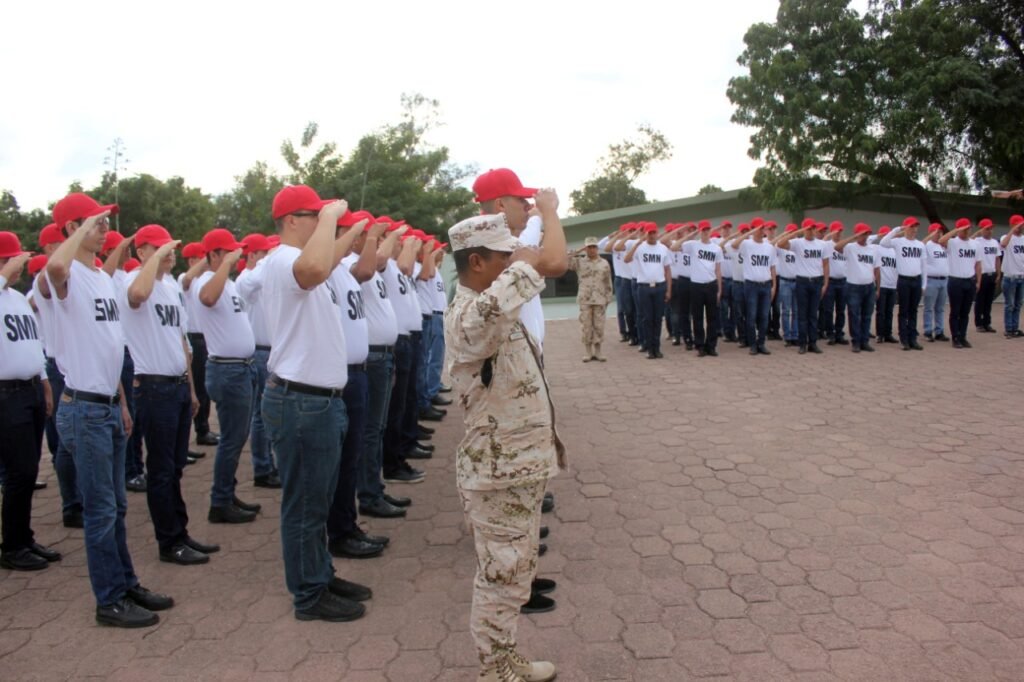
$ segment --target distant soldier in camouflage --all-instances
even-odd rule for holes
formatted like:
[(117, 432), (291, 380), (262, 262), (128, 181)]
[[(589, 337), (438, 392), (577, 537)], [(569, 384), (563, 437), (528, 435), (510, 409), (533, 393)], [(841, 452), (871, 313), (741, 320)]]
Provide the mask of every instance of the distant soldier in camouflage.
[(598, 239), (594, 237), (587, 237), (582, 248), (570, 254), (568, 269), (577, 272), (578, 288), (577, 302), (580, 308), (579, 320), (581, 327), (582, 340), (585, 350), (583, 362), (597, 361), (605, 363), (606, 359), (600, 351), (603, 342), (606, 311), (608, 305), (614, 295), (613, 291), (610, 265), (598, 255)]
[(519, 317), (524, 304), (544, 289), (544, 276), (560, 277), (567, 268), (565, 235), (557, 215), (558, 198), (553, 190), (540, 190), (535, 200), (544, 222), (544, 240), (541, 249), (525, 248), (513, 237), (503, 214), (477, 216), (460, 222), (448, 231), (460, 284), (445, 314), (446, 365), (455, 391), (465, 410), (465, 434), (456, 455), (457, 484), (474, 538), (477, 560), (470, 625), (482, 666), (478, 682), (543, 682), (555, 678), (555, 666), (547, 661), (530, 662), (516, 651), (516, 625), (521, 606), (529, 599), (537, 565), (541, 508), (547, 481), (565, 466), (565, 450), (555, 431), (554, 414), (536, 340), (526, 330)]

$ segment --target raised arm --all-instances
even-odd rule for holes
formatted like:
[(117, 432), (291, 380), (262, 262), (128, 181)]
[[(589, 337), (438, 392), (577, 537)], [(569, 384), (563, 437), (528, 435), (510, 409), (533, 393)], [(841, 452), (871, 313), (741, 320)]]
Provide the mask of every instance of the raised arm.
[(224, 288), (231, 272), (237, 262), (241, 257), (243, 249), (239, 248), (224, 255), (220, 265), (211, 278), (206, 283), (199, 292), (198, 297), (199, 301), (207, 307), (211, 307), (215, 306), (223, 293)]
[(46, 269), (47, 275), (57, 297), (62, 300), (67, 297), (67, 282), (70, 275), (71, 264), (74, 260), (82, 243), (87, 236), (96, 232), (100, 222), (109, 216), (109, 210), (86, 219), (58, 248), (48, 259)]
[(127, 293), (128, 302), (132, 309), (136, 309), (148, 300), (152, 293), (161, 261), (180, 244), (180, 240), (173, 240), (160, 246), (141, 268), (138, 274), (129, 287)]
[(567, 271), (568, 261), (566, 252), (567, 246), (564, 230), (557, 213), (559, 202), (556, 192), (550, 188), (546, 188), (539, 191), (534, 199), (536, 207), (540, 212), (543, 223), (543, 238), (540, 249), (540, 257), (536, 266), (537, 271), (544, 277), (559, 277)]

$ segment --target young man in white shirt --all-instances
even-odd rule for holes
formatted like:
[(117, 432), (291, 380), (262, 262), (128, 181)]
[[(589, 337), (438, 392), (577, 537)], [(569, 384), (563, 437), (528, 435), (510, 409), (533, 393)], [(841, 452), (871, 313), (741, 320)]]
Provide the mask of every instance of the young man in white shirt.
[(626, 330), (625, 335), (620, 338), (620, 342), (626, 342), (631, 346), (639, 346), (639, 330), (635, 300), (635, 275), (633, 265), (625, 263), (624, 259), (628, 245), (632, 246), (630, 240), (634, 239), (637, 229), (637, 222), (621, 224), (619, 234), (611, 237), (604, 247), (605, 253), (612, 253), (614, 268), (617, 276), (616, 301), (618, 309), (622, 311)]
[(672, 255), (668, 248), (658, 241), (658, 229), (655, 223), (647, 223), (644, 228), (644, 241), (638, 240), (627, 253), (624, 259), (625, 263), (634, 263), (641, 308), (640, 318), (645, 325), (643, 337), (645, 341), (648, 359), (658, 359), (663, 357), (660, 349), (661, 337), (660, 333), (665, 306), (671, 301), (671, 290), (668, 286), (671, 276), (670, 264)]
[(877, 253), (880, 275), (879, 287), (877, 291), (876, 316), (876, 335), (878, 343), (898, 343), (897, 339), (892, 335), (893, 327), (893, 314), (897, 298), (897, 291), (898, 275), (895, 251), (892, 247), (882, 247), (879, 240), (891, 232), (891, 227), (882, 225), (874, 242)]
[(738, 249), (739, 240), (747, 235), (751, 229), (751, 225), (747, 223), (740, 223), (736, 236), (730, 239), (723, 239), (722, 246), (724, 256), (731, 274), (730, 301), (732, 320), (734, 321), (736, 337), (740, 348), (748, 348), (752, 341), (748, 339), (747, 330), (745, 284), (743, 264), (743, 258)]
[(271, 337), (269, 376), (263, 400), (264, 421), (278, 457), (282, 487), (280, 526), (285, 582), (293, 598), (294, 614), (297, 620), (351, 621), (366, 613), (361, 602), (373, 596), (369, 588), (337, 578), (323, 534), (338, 477), (342, 443), (347, 425), (342, 393), (347, 380), (347, 354), (336, 291), (328, 284), (330, 275), (354, 239), (354, 233), (335, 239), (337, 222), (348, 210), (345, 201), (322, 201), (312, 189), (301, 185), (284, 187), (273, 199), (272, 214), (282, 243), (264, 262), (263, 302)]
[(65, 391), (59, 399), (57, 422), (61, 440), (74, 457), (83, 507), (85, 547), (90, 580), (97, 605), (95, 618), (100, 624), (128, 628), (153, 626), (160, 620), (155, 611), (173, 607), (173, 599), (144, 589), (136, 577), (128, 549), (125, 522), (127, 503), (124, 482), (124, 461), (127, 436), (133, 426), (122, 396), (120, 376), (124, 360), (124, 339), (114, 282), (94, 264), (110, 225), (107, 218), (118, 206), (102, 206), (84, 194), (74, 193), (57, 202), (53, 210), (54, 222), (62, 226), (68, 237), (47, 261), (45, 287), (55, 306), (55, 330), (64, 340), (59, 347), (57, 361), (65, 376)]
[(970, 316), (971, 308), (982, 280), (982, 257), (978, 250), (979, 244), (967, 235), (972, 223), (969, 219), (961, 218), (956, 221), (955, 230), (939, 238), (939, 243), (946, 248), (949, 272), (948, 288), (949, 310), (949, 325), (953, 347), (959, 349), (972, 348), (966, 337)]
[(4, 332), (0, 335), (0, 460), (5, 474), (0, 521), (3, 536), (0, 545), (0, 567), (18, 571), (31, 571), (45, 569), (49, 563), (61, 560), (61, 554), (36, 542), (31, 525), (32, 499), (38, 474), (44, 423), (53, 410), (54, 400), (46, 372), (46, 361), (36, 319), (26, 297), (9, 286), (18, 280), (31, 254), (23, 251), (16, 235), (11, 232), (0, 232), (0, 318), (4, 323)]
[[(183, 292), (187, 321), (187, 336), (192, 352), (191, 368), (196, 394), (200, 405), (193, 419), (195, 439), (198, 445), (213, 446), (219, 442), (218, 435), (210, 431), (209, 420), (211, 405), (210, 397), (206, 390), (206, 369), (208, 354), (205, 338), (198, 324), (198, 300), (190, 291), (185, 282), (186, 272), (178, 276), (179, 286)], [(200, 263), (206, 263), (206, 253), (201, 243), (195, 242), (184, 245), (182, 255), (190, 269)], [(206, 453), (192, 453), (204, 456)]]
[(1024, 295), (1024, 216), (1016, 214), (1009, 219), (1010, 230), (1000, 241), (1003, 252), (1000, 264), (1000, 271), (1002, 278), (1002, 290), (1004, 298), (1004, 335), (1007, 339), (1024, 337), (1024, 332), (1019, 329), (1020, 312)]
[(928, 234), (924, 240), (926, 257), (927, 288), (923, 294), (924, 312), (924, 335), (929, 342), (951, 340), (944, 333), (944, 322), (947, 299), (947, 282), (949, 274), (949, 267), (947, 251), (944, 245), (939, 242), (944, 228), (940, 223), (932, 223), (928, 229)]
[(425, 410), (434, 405), (442, 406), (451, 404), (451, 399), (441, 396), (441, 376), (444, 352), (443, 323), (443, 314), (447, 304), (445, 285), (439, 268), (444, 256), (444, 246), (435, 239), (430, 239), (425, 243), (414, 268), (414, 281), (423, 317), (421, 329), (421, 355), (417, 383), (419, 393), (417, 397), (418, 410)]
[[(798, 335), (795, 290), (796, 285), (795, 274), (795, 267), (796, 257), (791, 250), (783, 249), (776, 246), (777, 288), (777, 294), (776, 298), (779, 303), (782, 335), (785, 347), (798, 346)], [(786, 226), (784, 233), (798, 232), (799, 228), (794, 222)], [(772, 239), (773, 244), (777, 242), (778, 238)]]
[(776, 248), (773, 244), (765, 239), (765, 228), (763, 222), (758, 222), (748, 233), (732, 243), (738, 247), (738, 262), (742, 262), (744, 284), (746, 332), (745, 336), (750, 347), (750, 355), (770, 355), (765, 345), (771, 304), (777, 287)]
[(883, 237), (879, 243), (880, 247), (893, 249), (898, 277), (897, 282), (897, 299), (899, 303), (899, 338), (903, 350), (924, 350), (917, 341), (917, 310), (921, 300), (923, 291), (927, 290), (926, 271), (926, 257), (924, 244), (915, 238), (920, 221), (914, 217), (907, 217), (902, 225)]
[(822, 302), (824, 313), (821, 319), (823, 326), (823, 335), (827, 340), (827, 345), (845, 345), (849, 343), (844, 334), (844, 329), (846, 321), (846, 303), (845, 296), (846, 274), (846, 261), (843, 253), (835, 249), (834, 244), (841, 241), (844, 228), (842, 221), (833, 221), (829, 226), (829, 232), (825, 244), (830, 258), (829, 279), (829, 286)]
[(145, 442), (147, 457), (147, 502), (157, 541), (161, 561), (183, 565), (195, 565), (209, 562), (209, 554), (219, 550), (219, 546), (202, 543), (189, 536), (187, 508), (181, 492), (181, 480), (186, 464), (192, 414), (198, 407), (189, 370), (188, 348), (183, 326), (185, 314), (180, 290), (170, 273), (175, 261), (174, 250), (179, 245), (162, 226), (153, 224), (140, 228), (133, 240), (143, 265), (129, 274), (119, 304), (127, 343), (132, 353), (135, 371), (132, 389), (136, 399), (135, 428)]
[(690, 255), (683, 252), (682, 247), (685, 242), (698, 238), (697, 225), (691, 222), (679, 225), (673, 232), (667, 234), (662, 240), (673, 253), (672, 271), (673, 279), (673, 289), (671, 301), (672, 315), (674, 315), (675, 335), (672, 344), (677, 346), (684, 342), (687, 351), (694, 350), (693, 329), (691, 307), (692, 284), (691, 275), (692, 267)]
[(698, 226), (699, 241), (688, 240), (682, 245), (682, 254), (689, 256), (691, 267), (691, 313), (694, 329), (694, 342), (698, 352), (698, 357), (718, 356), (716, 348), (719, 335), (718, 317), (720, 310), (723, 293), (722, 262), (722, 249), (710, 240), (711, 224), (707, 221), (701, 221)]
[(991, 311), (997, 288), (998, 259), (1000, 258), (1000, 246), (998, 241), (992, 237), (992, 233), (994, 225), (991, 219), (985, 218), (978, 222), (979, 229), (972, 237), (976, 243), (982, 266), (982, 278), (975, 303), (974, 310), (974, 319), (977, 332), (994, 333), (997, 331), (991, 326)]
[(784, 233), (779, 239), (776, 246), (782, 249), (789, 250), (795, 255), (796, 293), (799, 354), (809, 352), (822, 353), (817, 344), (818, 316), (819, 304), (828, 287), (829, 259), (823, 241), (817, 238), (819, 230), (825, 226), (808, 217), (802, 222), (803, 236), (797, 238), (797, 231)]
[[(710, 235), (712, 242), (721, 247), (722, 253), (721, 269), (723, 282), (718, 321), (719, 321), (719, 336), (724, 337), (725, 341), (732, 343), (737, 341), (737, 324), (733, 302), (732, 290), (733, 278), (733, 263), (731, 255), (724, 248), (732, 235), (732, 223), (728, 221), (723, 221), (717, 230)], [(698, 223), (699, 229), (703, 230), (705, 225), (711, 230), (711, 221), (703, 220)]]
[(871, 336), (871, 316), (880, 277), (877, 248), (867, 242), (872, 230), (866, 223), (859, 223), (855, 226), (853, 235), (836, 243), (835, 250), (844, 256), (845, 274), (845, 297), (848, 310), (852, 352), (857, 353), (862, 351), (873, 352), (874, 348), (869, 343)]

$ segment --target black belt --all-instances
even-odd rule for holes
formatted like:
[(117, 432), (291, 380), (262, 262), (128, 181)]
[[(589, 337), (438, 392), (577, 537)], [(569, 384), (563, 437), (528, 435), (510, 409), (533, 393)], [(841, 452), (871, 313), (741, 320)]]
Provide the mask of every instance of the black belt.
[(797, 276), (795, 281), (807, 281), (818, 282), (823, 281), (824, 277), (822, 276), (807, 277), (801, 276)]
[(976, 276), (972, 275), (973, 276), (958, 277), (950, 276), (949, 279), (952, 280), (970, 280), (972, 281), (976, 279)]
[(269, 376), (268, 384), (272, 385), (276, 385), (282, 388), (286, 391), (295, 392), (317, 396), (334, 398), (341, 397), (344, 389), (334, 389), (315, 386), (287, 380), (281, 378), (274, 373)]
[(270, 352), (272, 349), (272, 347), (268, 345), (256, 345), (255, 348), (257, 350)]
[(898, 279), (902, 279), (914, 281), (915, 280), (920, 281), (920, 275), (898, 275)]
[(211, 355), (207, 357), (209, 361), (219, 364), (240, 364), (249, 365), (253, 364), (254, 360), (253, 358), (230, 358)]
[(109, 405), (115, 405), (120, 403), (120, 395), (116, 393), (112, 396), (97, 393), (82, 391), (77, 391), (69, 388), (65, 388), (64, 394), (73, 400), (76, 400), (93, 403)]
[(143, 383), (170, 384), (188, 384), (188, 376), (186, 375), (173, 376), (167, 375), (137, 374), (134, 377), (135, 380)]
[(772, 283), (771, 280), (757, 281), (746, 280), (745, 283), (748, 283), (754, 285), (769, 285), (769, 287)]
[(376, 353), (393, 353), (394, 345), (375, 345), (371, 344), (368, 348), (369, 352)]
[(941, 280), (945, 280), (948, 278), (945, 276), (937, 276), (927, 275), (928, 280), (929, 279), (933, 279), (943, 281)]
[(41, 381), (39, 377), (33, 377), (35, 378), (24, 380), (0, 380), (0, 390), (15, 390), (29, 388), (38, 385)]
[(365, 372), (367, 369), (367, 362), (365, 361), (361, 363), (351, 364), (350, 363), (347, 367), (349, 373), (356, 372)]
[(845, 282), (847, 278), (842, 278), (830, 277), (829, 280), (831, 282), (836, 282), (840, 281)]
[(420, 331), (413, 331), (409, 332), (409, 334), (413, 339), (417, 338), (422, 337), (422, 332)]
[(426, 314), (422, 314), (422, 318), (424, 321), (428, 321), (432, 319), (433, 316), (431, 315)]
[(410, 334), (406, 333), (406, 334), (399, 333), (398, 336), (398, 340), (402, 340), (404, 337), (405, 341), (410, 339)]
[(433, 311), (432, 315), (435, 316), (439, 316), (443, 317), (444, 313), (444, 311)]
[(780, 277), (777, 277), (778, 280), (792, 282), (796, 280), (794, 278), (784, 277), (778, 276)]

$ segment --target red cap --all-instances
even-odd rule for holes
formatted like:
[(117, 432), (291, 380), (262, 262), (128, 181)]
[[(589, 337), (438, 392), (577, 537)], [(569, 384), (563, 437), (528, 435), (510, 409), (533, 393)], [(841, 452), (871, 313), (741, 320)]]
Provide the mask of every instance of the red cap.
[(236, 262), (236, 273), (240, 273), (239, 274), (245, 270), (247, 266), (247, 262), (243, 257)]
[(1009, 220), (1009, 226), (1014, 227), (1023, 223), (1024, 223), (1024, 216), (1018, 214), (1014, 214)]
[(58, 244), (63, 242), (65, 238), (61, 228), (55, 222), (43, 227), (39, 234), (39, 242), (40, 248), (53, 244)]
[(879, 235), (885, 235), (891, 232), (892, 231), (890, 227), (888, 226), (882, 226), (879, 230)]
[(955, 223), (955, 228), (958, 229), (968, 228), (971, 227), (972, 223), (969, 219), (965, 218), (959, 218)]
[(764, 228), (767, 229), (776, 229), (778, 226), (777, 222), (773, 220), (769, 220), (764, 222)]
[(937, 223), (931, 223), (928, 228), (928, 233), (934, 232), (941, 231), (943, 228), (942, 224), (935, 222)]
[(107, 253), (122, 243), (125, 239), (123, 235), (115, 231), (109, 231), (105, 234), (103, 246), (101, 250), (101, 255)]
[(46, 265), (48, 258), (44, 253), (31, 258), (28, 262), (28, 270), (29, 274), (34, 276), (42, 270)]
[(94, 259), (94, 263), (95, 267), (100, 268), (102, 268), (104, 264), (102, 260), (98, 257), (97, 257), (95, 258)]
[(199, 242), (193, 242), (185, 245), (182, 250), (182, 256), (185, 258), (203, 258), (206, 254), (204, 247)]
[(56, 203), (53, 209), (53, 216), (54, 222), (62, 230), (69, 221), (80, 221), (109, 210), (112, 216), (120, 213), (118, 204), (101, 205), (89, 196), (82, 193), (71, 193)]
[(698, 222), (698, 230), (709, 230), (713, 227), (710, 221), (705, 219)]
[(865, 234), (872, 234), (872, 228), (865, 223), (856, 223), (854, 230), (854, 235)]
[(658, 233), (658, 227), (656, 223), (652, 222), (645, 222), (643, 225), (643, 231), (645, 234), (652, 233)]
[(816, 221), (815, 226), (816, 231), (823, 232), (827, 230), (827, 226), (826, 223), (822, 222), (817, 222)]
[(809, 228), (816, 227), (817, 223), (813, 218), (806, 218), (801, 222), (801, 227), (804, 229)]
[[(714, 231), (716, 232), (712, 232), (709, 236), (712, 238), (721, 238), (721, 236), (722, 236), (720, 232)], [(701, 228), (701, 231), (703, 231), (703, 228)]]
[(282, 188), (275, 196), (272, 203), (272, 218), (276, 220), (287, 215), (301, 211), (309, 211), (318, 213), (323, 206), (333, 202), (333, 200), (324, 200), (311, 188), (305, 185), (293, 185)]
[(477, 178), (474, 182), (472, 188), (475, 194), (474, 201), (479, 203), (507, 196), (530, 198), (537, 194), (537, 189), (523, 186), (517, 175), (509, 169), (505, 168), (491, 169)]
[(789, 223), (785, 228), (785, 232), (795, 232), (799, 230), (800, 229), (798, 225), (794, 223)]
[(0, 258), (11, 258), (24, 253), (18, 236), (12, 232), (5, 231), (0, 233)]
[(281, 242), (280, 236), (275, 234), (268, 237), (268, 243), (270, 244), (271, 248), (275, 248), (279, 246)]
[(902, 223), (903, 227), (914, 227), (920, 225), (920, 221), (915, 217), (910, 216), (904, 219)]
[(720, 222), (719, 229), (732, 228), (733, 226), (734, 225), (730, 222), (732, 221), (724, 220)]
[(126, 260), (124, 267), (125, 272), (130, 272), (139, 267), (141, 263), (138, 259), (133, 257)]
[(765, 222), (763, 218), (759, 217), (756, 217), (750, 221), (750, 229), (756, 229), (760, 227), (764, 226)]
[(448, 245), (447, 243), (441, 242), (435, 240), (435, 243), (433, 249), (435, 251), (443, 249), (447, 247)]
[(148, 244), (159, 247), (173, 240), (172, 237), (164, 227), (156, 224), (150, 224), (139, 229), (134, 238), (134, 243), (136, 247)]
[[(243, 247), (242, 243), (237, 242), (231, 232), (223, 228), (217, 228), (206, 233), (202, 239), (202, 246), (207, 254), (217, 250), (221, 250), (232, 251)], [(282, 215), (288, 215), (287, 213)]]
[(978, 226), (981, 229), (986, 229), (991, 228), (995, 225), (992, 220), (988, 218), (985, 218), (979, 221)]
[(750, 224), (745, 223), (741, 223), (738, 227), (738, 231), (741, 233), (749, 231), (752, 229)]
[(368, 227), (374, 223), (374, 217), (368, 211), (362, 210), (357, 211), (347, 211), (338, 221), (338, 226), (346, 227), (350, 227), (362, 220), (368, 220)]
[(248, 255), (254, 252), (261, 251), (268, 251), (272, 248), (269, 239), (265, 235), (258, 233), (253, 233), (248, 235), (241, 240), (244, 255)]
[(843, 222), (839, 221), (833, 221), (829, 227), (829, 231), (834, 233), (835, 232), (842, 232), (844, 228)]

